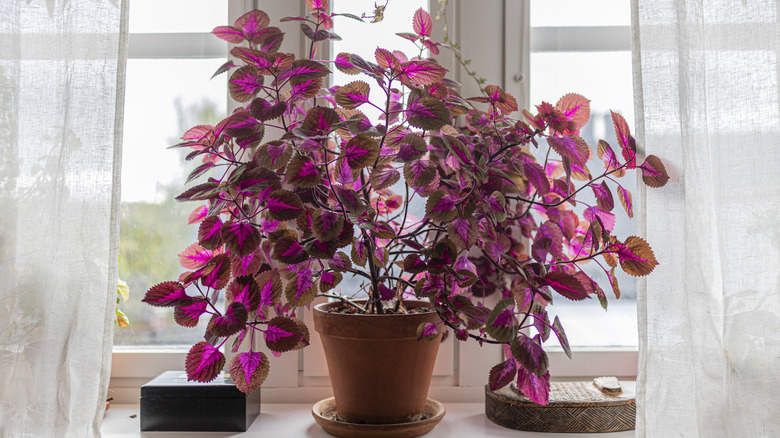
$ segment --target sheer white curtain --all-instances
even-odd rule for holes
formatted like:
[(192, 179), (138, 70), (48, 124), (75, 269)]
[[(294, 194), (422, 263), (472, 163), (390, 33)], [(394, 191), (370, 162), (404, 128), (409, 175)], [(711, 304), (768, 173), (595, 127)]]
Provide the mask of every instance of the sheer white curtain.
[(0, 437), (98, 437), (109, 377), (117, 278), (119, 178), (122, 117), (124, 87), (123, 78), (126, 59), (126, 0), (0, 0)]
[(646, 152), (662, 157), (673, 179), (665, 188), (645, 190), (646, 234), (661, 264), (647, 280), (645, 292), (640, 296), (640, 364), (637, 436), (732, 437), (780, 437), (780, 225), (780, 107), (778, 103), (780, 27), (776, 0), (632, 0), (635, 86), (637, 105), (638, 140)]

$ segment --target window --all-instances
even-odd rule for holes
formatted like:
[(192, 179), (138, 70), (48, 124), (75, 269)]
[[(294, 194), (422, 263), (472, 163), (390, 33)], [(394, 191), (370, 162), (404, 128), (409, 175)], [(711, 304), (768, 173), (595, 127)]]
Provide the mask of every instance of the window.
[[(542, 2), (531, 2), (530, 104), (547, 101), (553, 104), (563, 95), (572, 92), (580, 93), (591, 100), (591, 119), (582, 136), (593, 149), (599, 139), (604, 139), (613, 146), (617, 144), (609, 112), (613, 110), (622, 114), (633, 129), (634, 119), (630, 42), (630, 3), (626, 0), (601, 0), (585, 2), (574, 0), (550, 0)], [(578, 303), (558, 299), (549, 309), (551, 316), (560, 315), (571, 345), (575, 347), (636, 347), (638, 341), (636, 327), (636, 280), (618, 269), (618, 280), (622, 294), (618, 301), (614, 297), (605, 274), (596, 264), (590, 263), (585, 269), (602, 286), (609, 300), (608, 311), (604, 311), (596, 300)], [(616, 217), (615, 234), (622, 239), (636, 234), (636, 221), (629, 218), (617, 202), (613, 213)], [(626, 188), (635, 194), (636, 182), (632, 174), (618, 180)], [(603, 166), (597, 158), (590, 166), (593, 173), (600, 172)]]
[(176, 143), (185, 130), (196, 124), (217, 122), (226, 112), (225, 77), (207, 80), (225, 60), (226, 46), (203, 31), (227, 22), (227, 9), (220, 3), (206, 0), (157, 2), (152, 0), (136, 0), (130, 7), (130, 52), (127, 69), (123, 155), (120, 253), (120, 277), (129, 284), (132, 299), (120, 305), (131, 321), (130, 326), (115, 330), (115, 345), (183, 345), (195, 343), (202, 335), (203, 329), (186, 329), (174, 323), (171, 309), (152, 308), (139, 300), (153, 284), (178, 278), (181, 268), (176, 255), (194, 241), (195, 232), (185, 221), (194, 205), (177, 203), (173, 199), (181, 190), (190, 166), (183, 164), (186, 150), (165, 148)]

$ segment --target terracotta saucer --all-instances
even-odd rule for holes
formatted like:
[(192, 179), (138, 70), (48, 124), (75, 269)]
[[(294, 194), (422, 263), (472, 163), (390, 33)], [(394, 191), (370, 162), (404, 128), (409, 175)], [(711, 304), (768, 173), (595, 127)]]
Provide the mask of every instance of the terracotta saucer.
[(316, 422), (328, 433), (343, 438), (379, 437), (388, 438), (412, 438), (425, 434), (434, 428), (442, 419), (446, 412), (443, 404), (433, 399), (427, 399), (424, 412), (430, 416), (420, 421), (390, 424), (362, 424), (343, 422), (332, 418), (336, 411), (335, 399), (331, 397), (317, 402), (312, 409), (312, 414)]

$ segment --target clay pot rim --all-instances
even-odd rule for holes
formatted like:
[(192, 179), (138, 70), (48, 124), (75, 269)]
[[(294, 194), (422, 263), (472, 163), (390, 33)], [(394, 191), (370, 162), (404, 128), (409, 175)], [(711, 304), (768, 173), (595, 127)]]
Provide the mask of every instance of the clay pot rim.
[[(321, 303), (314, 306), (312, 311), (319, 313), (325, 314), (338, 317), (403, 317), (425, 315), (436, 312), (432, 305), (429, 301), (419, 300), (404, 300), (404, 305), (412, 304), (416, 307), (428, 307), (430, 311), (429, 312), (409, 314), (398, 313), (388, 314), (364, 313), (334, 313), (325, 311), (324, 308), (330, 306), (341, 304), (340, 301)], [(355, 303), (365, 303), (367, 300), (354, 300)]]

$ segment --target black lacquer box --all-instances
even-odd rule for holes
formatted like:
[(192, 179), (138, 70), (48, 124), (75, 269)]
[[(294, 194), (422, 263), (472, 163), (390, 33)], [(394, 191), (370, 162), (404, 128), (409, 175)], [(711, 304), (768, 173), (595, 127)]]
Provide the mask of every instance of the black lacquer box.
[(222, 372), (214, 381), (207, 383), (189, 382), (184, 371), (166, 371), (141, 387), (140, 412), (141, 431), (210, 431), (245, 432), (260, 412), (260, 388), (248, 396), (238, 390), (229, 376)]

